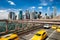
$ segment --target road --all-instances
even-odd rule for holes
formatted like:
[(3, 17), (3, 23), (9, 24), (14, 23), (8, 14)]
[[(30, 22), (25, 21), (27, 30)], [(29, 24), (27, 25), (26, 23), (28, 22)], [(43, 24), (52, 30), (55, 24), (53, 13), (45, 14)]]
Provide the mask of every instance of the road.
[[(60, 33), (56, 32), (56, 30), (54, 30), (50, 28), (51, 29), (44, 29), (47, 31), (48, 37), (44, 40), (60, 40)], [(33, 31), (29, 33), (25, 34), (21, 36), (20, 35), (20, 40), (31, 40), (31, 39), (36, 32), (44, 28), (40, 28), (38, 29)]]

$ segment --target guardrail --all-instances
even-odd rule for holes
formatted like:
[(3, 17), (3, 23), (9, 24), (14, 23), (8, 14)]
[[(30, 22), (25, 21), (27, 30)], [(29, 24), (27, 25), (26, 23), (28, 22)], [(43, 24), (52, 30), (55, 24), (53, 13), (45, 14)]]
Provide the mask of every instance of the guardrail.
[[(19, 31), (27, 30), (29, 27), (30, 25), (31, 29), (33, 25), (38, 24), (57, 24), (58, 25), (59, 24), (60, 26), (60, 20), (55, 19), (57, 20), (52, 19), (48, 19), (42, 20), (43, 19), (39, 20), (33, 20), (35, 19), (30, 20), (26, 19), (28, 20), (0, 20), (0, 22), (5, 22), (6, 24), (5, 28), (4, 26), (5, 30), (4, 32), (0, 32), (0, 34), (6, 34), (11, 32), (15, 32), (21, 30)], [(11, 26), (9, 28), (9, 24), (12, 25), (14, 26)], [(0, 31), (1, 29), (3, 27), (0, 27)], [(14, 25), (12, 23), (16, 23)], [(50, 21), (49, 22), (49, 20), (50, 20)], [(23, 25), (24, 25), (24, 26), (23, 27)], [(13, 28), (15, 29), (12, 29)]]

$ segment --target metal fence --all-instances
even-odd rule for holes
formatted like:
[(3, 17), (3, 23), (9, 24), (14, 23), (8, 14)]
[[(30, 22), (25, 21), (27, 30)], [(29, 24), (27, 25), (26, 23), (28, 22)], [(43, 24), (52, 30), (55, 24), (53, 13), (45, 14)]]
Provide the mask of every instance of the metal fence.
[(1, 21), (0, 24), (0, 34), (4, 34), (7, 33), (5, 34), (9, 33), (13, 32), (11, 33), (18, 31), (22, 31), (27, 29), (31, 27), (32, 27), (30, 23), (17, 23), (13, 22), (9, 23), (10, 22)]

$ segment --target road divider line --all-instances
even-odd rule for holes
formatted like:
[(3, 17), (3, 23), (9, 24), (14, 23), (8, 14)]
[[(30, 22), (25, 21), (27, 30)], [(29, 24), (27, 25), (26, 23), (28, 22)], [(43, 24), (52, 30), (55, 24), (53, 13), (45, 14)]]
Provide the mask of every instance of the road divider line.
[(56, 31), (55, 29), (48, 37), (46, 40), (49, 40), (49, 36), (50, 38)]

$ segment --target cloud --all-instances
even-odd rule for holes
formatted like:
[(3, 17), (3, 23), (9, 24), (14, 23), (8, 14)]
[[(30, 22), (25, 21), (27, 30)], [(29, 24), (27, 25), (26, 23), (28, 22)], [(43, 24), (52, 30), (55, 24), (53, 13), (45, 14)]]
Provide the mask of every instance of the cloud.
[(0, 13), (5, 12), (7, 11), (5, 10), (0, 10)]
[(38, 5), (47, 6), (48, 4), (47, 0), (40, 0), (40, 4)]
[(46, 6), (49, 4), (47, 3), (42, 3), (39, 5)]
[(30, 8), (33, 9), (37, 7), (33, 6)]
[(8, 18), (8, 14), (7, 10), (0, 10), (0, 19), (7, 19)]
[(23, 9), (18, 9), (21, 10)]
[(11, 4), (9, 5), (16, 5), (14, 2), (10, 1), (7, 2)]
[[(17, 16), (19, 12), (19, 9), (6, 9), (4, 10), (0, 10), (0, 19), (8, 19), (8, 15), (10, 11), (12, 11), (16, 13)], [(17, 18), (18, 20), (18, 15)]]
[(42, 9), (44, 7), (38, 7), (38, 9)]
[(51, 7), (54, 8), (54, 6)]

